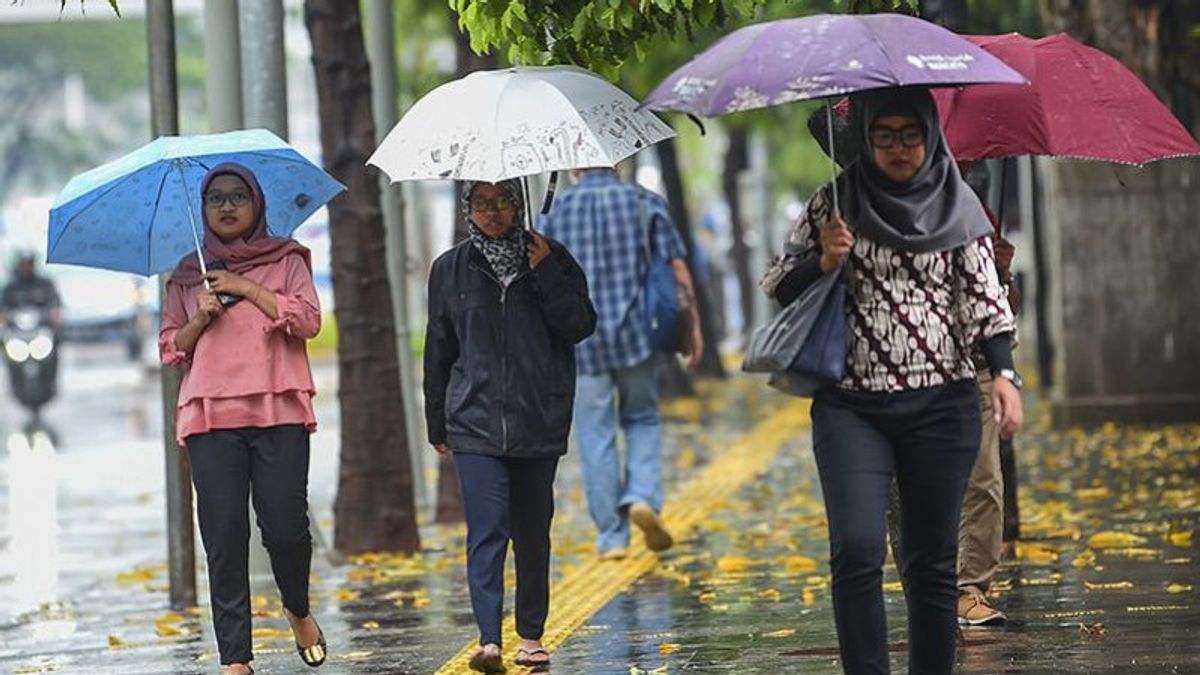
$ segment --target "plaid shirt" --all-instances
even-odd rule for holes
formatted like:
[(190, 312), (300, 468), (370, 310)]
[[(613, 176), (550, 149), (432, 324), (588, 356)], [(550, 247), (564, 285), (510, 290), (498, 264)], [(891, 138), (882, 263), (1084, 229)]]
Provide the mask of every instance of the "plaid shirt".
[(577, 371), (584, 374), (595, 374), (638, 364), (650, 358), (652, 351), (648, 326), (644, 318), (644, 281), (648, 266), (645, 253), (645, 227), (651, 227), (653, 254), (671, 259), (685, 258), (686, 251), (681, 238), (672, 223), (665, 200), (660, 196), (640, 186), (623, 182), (612, 171), (589, 171), (575, 187), (558, 196), (549, 215), (541, 217), (539, 228), (543, 234), (562, 243), (579, 263), (587, 278), (590, 295), (599, 317), (594, 334), (576, 346)]

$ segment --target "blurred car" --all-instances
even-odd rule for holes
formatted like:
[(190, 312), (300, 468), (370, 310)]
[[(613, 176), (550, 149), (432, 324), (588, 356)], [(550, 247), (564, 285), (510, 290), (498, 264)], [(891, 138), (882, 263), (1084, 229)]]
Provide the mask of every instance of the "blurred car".
[(153, 280), (132, 275), (65, 265), (48, 265), (43, 270), (56, 283), (62, 302), (62, 322), (59, 338), (65, 342), (119, 342), (123, 344), (130, 359), (138, 359), (142, 352), (144, 338), (152, 331), (152, 319), (157, 310), (157, 290)]

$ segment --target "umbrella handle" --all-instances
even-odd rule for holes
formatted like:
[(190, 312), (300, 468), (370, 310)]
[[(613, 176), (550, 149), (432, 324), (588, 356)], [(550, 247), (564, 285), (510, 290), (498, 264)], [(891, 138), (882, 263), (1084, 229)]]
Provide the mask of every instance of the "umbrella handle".
[(559, 172), (553, 171), (550, 176), (541, 212), (544, 215), (549, 213), (556, 192), (559, 176)]

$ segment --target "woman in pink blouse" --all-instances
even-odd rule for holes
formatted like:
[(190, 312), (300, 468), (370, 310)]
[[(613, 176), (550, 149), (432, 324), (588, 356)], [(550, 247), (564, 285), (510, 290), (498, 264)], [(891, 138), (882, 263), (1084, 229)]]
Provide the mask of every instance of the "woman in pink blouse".
[(943, 139), (932, 97), (924, 89), (885, 89), (854, 96), (850, 130), (858, 156), (835, 181), (846, 216), (833, 212), (829, 185), (815, 195), (761, 284), (768, 294), (787, 305), (820, 277), (848, 267), (847, 358), (845, 379), (815, 396), (812, 411), (814, 445), (829, 524), (834, 612), (843, 666), (847, 674), (890, 672), (882, 585), (888, 493), (894, 476), (900, 489), (903, 558), (900, 562), (908, 608), (909, 672), (925, 675), (950, 674), (954, 666), (957, 614), (956, 561), (959, 515), (968, 478), (980, 445), (980, 403), (971, 351), (980, 348), (995, 379), (990, 405), (1002, 434), (1011, 434), (1022, 424), (1022, 410), (1011, 353), (1013, 318), (995, 269), (991, 226), (977, 197), (963, 181)]
[(252, 674), (250, 589), (248, 574), (248, 500), (252, 497), (258, 522), (301, 658), (310, 666), (319, 666), (326, 658), (324, 637), (309, 611), (308, 586), (311, 551), (307, 505), (309, 434), (317, 427), (311, 402), (315, 391), (304, 342), (320, 330), (320, 314), (308, 250), (293, 240), (268, 236), (263, 192), (250, 169), (228, 162), (212, 169), (201, 184), (207, 275), (203, 275), (195, 254), (183, 259), (169, 279), (158, 344), (163, 364), (185, 368), (177, 406), (176, 440), (188, 450), (197, 497), (199, 523), (207, 556), (214, 626), (224, 675)]

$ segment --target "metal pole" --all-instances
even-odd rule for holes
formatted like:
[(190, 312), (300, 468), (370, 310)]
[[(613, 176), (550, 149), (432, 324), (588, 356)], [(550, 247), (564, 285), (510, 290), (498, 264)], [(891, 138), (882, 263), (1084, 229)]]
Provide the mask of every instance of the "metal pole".
[[(186, 449), (177, 446), (175, 439), (175, 414), (181, 375), (177, 368), (163, 368), (161, 372), (166, 496), (170, 604), (178, 609), (196, 605), (195, 554), (193, 528), (190, 466)], [(146, 4), (146, 17), (151, 105), (152, 133), (155, 137), (178, 134), (178, 106), (175, 56), (173, 0), (156, 0)], [(165, 304), (165, 278), (159, 278), (160, 306)]]
[(238, 0), (204, 0), (204, 29), (206, 76), (206, 93), (210, 130), (216, 133), (243, 128), (243, 107), (241, 81), (241, 53), (239, 39), (238, 10)]
[[(385, 227), (388, 268), (394, 317), (403, 406), (408, 450), (411, 458), (416, 500), (419, 509), (430, 505), (429, 492), (425, 479), (425, 460), (429, 453), (424, 449), (417, 406), (418, 395), (414, 358), (412, 351), (409, 305), (409, 273), (411, 268), (404, 216), (405, 212), (403, 192), (399, 185), (392, 185), (385, 175), (380, 174), (381, 200)], [(366, 0), (367, 46), (370, 64), (376, 142), (381, 141), (398, 120), (397, 99), (397, 83), (393, 8), (391, 0)]]
[(250, 0), (239, 4), (239, 26), (242, 66), (242, 92), (245, 127), (250, 128), (265, 128), (284, 139), (288, 138), (286, 71), (284, 44), (284, 13), (282, 0)]

